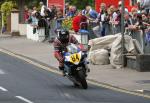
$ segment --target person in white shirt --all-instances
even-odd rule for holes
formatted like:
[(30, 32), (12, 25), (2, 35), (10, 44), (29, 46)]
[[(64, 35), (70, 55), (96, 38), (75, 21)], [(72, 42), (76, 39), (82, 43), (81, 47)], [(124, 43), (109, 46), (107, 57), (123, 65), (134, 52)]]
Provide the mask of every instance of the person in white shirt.
[(43, 2), (40, 2), (41, 9), (40, 14), (40, 15), (44, 17), (45, 15), (44, 10), (45, 12), (46, 7)]

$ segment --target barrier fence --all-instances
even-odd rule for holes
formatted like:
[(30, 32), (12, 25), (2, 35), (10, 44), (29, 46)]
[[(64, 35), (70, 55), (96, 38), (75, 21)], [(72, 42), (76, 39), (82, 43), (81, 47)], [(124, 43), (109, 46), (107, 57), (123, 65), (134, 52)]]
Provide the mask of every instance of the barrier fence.
[(141, 49), (142, 49), (144, 53), (150, 53), (150, 41), (147, 39), (150, 39), (146, 36), (148, 36), (148, 33), (150, 30), (146, 29), (144, 30), (138, 30), (130, 31), (132, 30), (127, 30), (125, 34), (128, 35), (129, 35), (134, 39), (136, 39), (139, 43), (141, 47)]

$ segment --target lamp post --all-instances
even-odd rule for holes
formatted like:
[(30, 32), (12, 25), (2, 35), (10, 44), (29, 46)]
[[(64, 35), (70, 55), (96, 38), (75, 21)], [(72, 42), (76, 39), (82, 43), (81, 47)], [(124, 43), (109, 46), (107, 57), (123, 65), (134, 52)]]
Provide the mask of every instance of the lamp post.
[(88, 33), (84, 32), (81, 32), (81, 45), (82, 43), (87, 50), (88, 47)]
[[(81, 36), (81, 44), (85, 47), (83, 48), (88, 49), (88, 47), (89, 35), (88, 36), (89, 32), (88, 31), (83, 29), (83, 31), (81, 28), (80, 32)], [(81, 27), (82, 24), (87, 24), (87, 22), (82, 22), (80, 25), (80, 29)]]

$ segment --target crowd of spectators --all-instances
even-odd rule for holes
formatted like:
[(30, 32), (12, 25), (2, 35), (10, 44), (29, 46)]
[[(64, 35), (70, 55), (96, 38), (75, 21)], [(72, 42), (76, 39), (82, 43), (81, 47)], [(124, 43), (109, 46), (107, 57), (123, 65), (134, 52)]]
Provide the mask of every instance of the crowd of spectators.
[(39, 3), (40, 7), (40, 10), (37, 9), (37, 7), (32, 7), (34, 8), (30, 9), (26, 6), (24, 8), (24, 19), (25, 23), (30, 24), (32, 25), (34, 29), (33, 30), (33, 34), (35, 34), (36, 33), (38, 28), (44, 28), (45, 30), (45, 40), (43, 41), (47, 40), (50, 34), (50, 29), (51, 29), (50, 27), (53, 20), (59, 18), (63, 16), (62, 10), (61, 10), (58, 8), (57, 8), (53, 5), (49, 8), (46, 7), (43, 2), (41, 2)]
[[(25, 5), (24, 12), (24, 19), (26, 23), (30, 23), (35, 28), (33, 32), (35, 33), (37, 28), (42, 27), (46, 28), (45, 29), (45, 37), (46, 39), (55, 33), (54, 31), (57, 29), (62, 27), (62, 22), (64, 19), (65, 18), (69, 17), (73, 18), (72, 21), (72, 28), (76, 34), (77, 33), (78, 33), (80, 29), (83, 29), (88, 30), (89, 25), (93, 25), (92, 26), (93, 33), (97, 36), (95, 37), (99, 37), (111, 34), (115, 34), (121, 32), (121, 17), (122, 9), (121, 7), (122, 3), (120, 0), (118, 3), (118, 7), (114, 6), (115, 5), (106, 6), (106, 4), (105, 3), (101, 3), (99, 10), (99, 12), (97, 12), (89, 5), (86, 6), (85, 9), (81, 10), (77, 10), (79, 9), (75, 6), (71, 5), (68, 3), (65, 4), (65, 11), (63, 14), (63, 10), (53, 5), (50, 7), (49, 8), (44, 5), (43, 2), (40, 2), (40, 4), (41, 8), (39, 12), (36, 7), (33, 7), (33, 9), (28, 9), (27, 5), (26, 7)], [(148, 4), (140, 3), (139, 0), (137, 1), (137, 5), (133, 7), (132, 8), (130, 11), (126, 8), (125, 7), (124, 21), (125, 31), (131, 31), (127, 33), (131, 33), (137, 30), (147, 30), (147, 32), (150, 32), (149, 28), (150, 26), (150, 11), (149, 6), (146, 5)], [(50, 29), (53, 30), (52, 34), (50, 34)], [(150, 0), (146, 0), (149, 2), (150, 2)], [(53, 25), (54, 23), (55, 25), (55, 26)]]

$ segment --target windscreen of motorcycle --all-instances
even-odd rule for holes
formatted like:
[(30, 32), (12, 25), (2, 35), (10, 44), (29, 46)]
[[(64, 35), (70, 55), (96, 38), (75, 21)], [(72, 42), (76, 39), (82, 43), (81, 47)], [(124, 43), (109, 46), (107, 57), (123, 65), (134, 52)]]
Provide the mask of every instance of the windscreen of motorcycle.
[(70, 54), (78, 53), (79, 52), (79, 48), (74, 44), (71, 43), (71, 44), (67, 46), (67, 52), (72, 53)]

